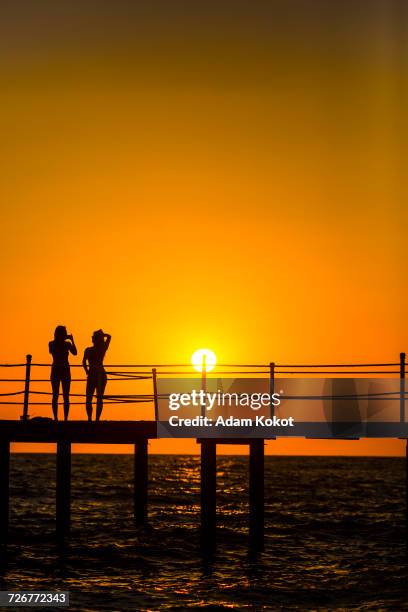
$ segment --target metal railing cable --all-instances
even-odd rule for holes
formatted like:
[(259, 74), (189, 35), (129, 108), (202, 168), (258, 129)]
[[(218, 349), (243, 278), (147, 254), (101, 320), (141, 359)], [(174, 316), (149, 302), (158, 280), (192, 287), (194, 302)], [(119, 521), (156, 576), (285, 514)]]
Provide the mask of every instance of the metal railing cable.
[[(271, 362), (267, 364), (252, 363), (246, 364), (217, 364), (212, 372), (207, 372), (207, 377), (218, 378), (233, 376), (245, 377), (262, 375), (273, 380), (280, 376), (326, 376), (330, 375), (341, 376), (390, 376), (399, 375), (402, 381), (405, 377), (405, 353), (401, 353), (399, 362), (364, 363), (296, 364), (283, 364)], [(142, 404), (151, 403), (168, 396), (158, 394), (156, 388), (157, 376), (181, 376), (191, 378), (201, 378), (201, 372), (194, 370), (191, 364), (186, 363), (166, 364), (145, 364), (110, 364), (105, 366), (109, 383), (153, 380), (154, 393), (137, 393), (133, 394), (125, 393), (110, 393), (104, 395), (104, 403), (113, 405), (124, 404)], [(0, 393), (1, 405), (24, 406), (23, 418), (27, 417), (28, 405), (39, 406), (49, 406), (50, 401), (43, 401), (31, 400), (29, 396), (44, 396), (49, 397), (53, 395), (51, 391), (33, 389), (30, 385), (50, 383), (50, 378), (31, 377), (31, 368), (46, 368), (51, 369), (51, 363), (33, 362), (28, 354), (26, 363), (1, 363), (0, 367), (8, 371), (13, 368), (26, 368), (25, 378), (0, 378), (0, 383), (16, 384), (24, 382), (24, 388)], [(70, 393), (70, 397), (77, 398), (69, 404), (76, 405), (85, 405), (86, 393)], [(71, 378), (72, 383), (86, 383), (87, 377)], [(83, 364), (70, 364), (70, 368), (83, 368)], [(401, 398), (406, 396), (405, 386), (400, 393)], [(23, 396), (21, 401), (16, 401), (19, 396)]]

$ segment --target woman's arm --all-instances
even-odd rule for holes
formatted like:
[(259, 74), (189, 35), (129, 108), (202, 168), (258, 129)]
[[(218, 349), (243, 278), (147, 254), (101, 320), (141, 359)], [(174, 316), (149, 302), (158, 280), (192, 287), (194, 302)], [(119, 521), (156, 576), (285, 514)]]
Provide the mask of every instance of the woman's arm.
[(69, 349), (69, 350), (73, 355), (77, 355), (77, 350), (72, 333), (66, 337), (70, 340)]
[(85, 349), (84, 355), (83, 357), (82, 364), (87, 375), (89, 370), (87, 363), (89, 361), (88, 358), (88, 349)]
[(110, 344), (111, 339), (111, 335), (109, 334), (104, 334), (105, 342), (105, 350), (107, 350)]
[(53, 343), (54, 345), (53, 341), (50, 341), (49, 344), (49, 352), (52, 356), (53, 354)]

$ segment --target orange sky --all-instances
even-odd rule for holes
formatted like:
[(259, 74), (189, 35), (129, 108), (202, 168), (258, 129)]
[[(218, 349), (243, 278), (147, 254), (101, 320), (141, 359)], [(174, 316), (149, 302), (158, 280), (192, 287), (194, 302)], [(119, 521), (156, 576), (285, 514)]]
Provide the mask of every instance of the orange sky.
[[(1, 44), (2, 101), (1, 128), (1, 272), (3, 288), (0, 304), (1, 362), (19, 361), (29, 351), (37, 361), (48, 360), (47, 345), (56, 324), (64, 323), (76, 336), (80, 358), (93, 330), (101, 326), (113, 335), (108, 362), (186, 362), (197, 347), (210, 346), (222, 362), (263, 362), (396, 361), (400, 351), (407, 349), (405, 259), (406, 215), (401, 171), (402, 147), (403, 70), (398, 29), (402, 2), (373, 0), (368, 11), (366, 2), (291, 2), (254, 3), (198, 3), (64, 2), (6, 8)], [(273, 445), (281, 452), (400, 453), (401, 442), (278, 442)], [(194, 442), (156, 441), (151, 446), (153, 451), (198, 452)], [(132, 416), (136, 408), (115, 409), (115, 418)], [(72, 408), (74, 419), (83, 413)]]

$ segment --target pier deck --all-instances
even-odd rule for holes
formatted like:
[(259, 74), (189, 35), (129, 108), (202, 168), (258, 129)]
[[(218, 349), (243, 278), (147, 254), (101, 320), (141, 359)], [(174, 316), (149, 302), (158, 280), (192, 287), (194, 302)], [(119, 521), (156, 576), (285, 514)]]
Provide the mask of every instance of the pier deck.
[(55, 443), (64, 440), (74, 443), (130, 444), (136, 443), (140, 440), (152, 439), (156, 438), (156, 421), (101, 421), (97, 422), (79, 421), (56, 421), (43, 419), (45, 420), (29, 420), (25, 421), (7, 420), (0, 420), (0, 442)]

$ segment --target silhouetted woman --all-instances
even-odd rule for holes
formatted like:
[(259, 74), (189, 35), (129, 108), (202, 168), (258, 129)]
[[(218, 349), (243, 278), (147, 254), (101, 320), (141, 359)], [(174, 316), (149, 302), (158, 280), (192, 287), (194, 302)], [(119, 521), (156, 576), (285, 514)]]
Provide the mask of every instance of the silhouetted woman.
[(54, 334), (54, 340), (49, 342), (49, 351), (53, 358), (51, 373), (51, 380), (53, 396), (52, 399), (52, 406), (54, 419), (58, 421), (58, 404), (60, 385), (61, 383), (64, 401), (64, 419), (68, 421), (69, 407), (69, 399), (71, 379), (70, 367), (68, 359), (69, 353), (77, 356), (77, 351), (74, 340), (72, 335), (68, 335), (65, 326), (60, 325), (56, 327)]
[(86, 398), (86, 409), (88, 417), (88, 421), (92, 421), (92, 413), (93, 409), (92, 404), (93, 397), (96, 391), (97, 402), (96, 409), (96, 421), (99, 421), (103, 407), (103, 398), (107, 380), (107, 376), (103, 364), (104, 357), (111, 340), (111, 336), (100, 329), (93, 333), (92, 340), (93, 346), (85, 349), (83, 360), (83, 366), (87, 375)]

